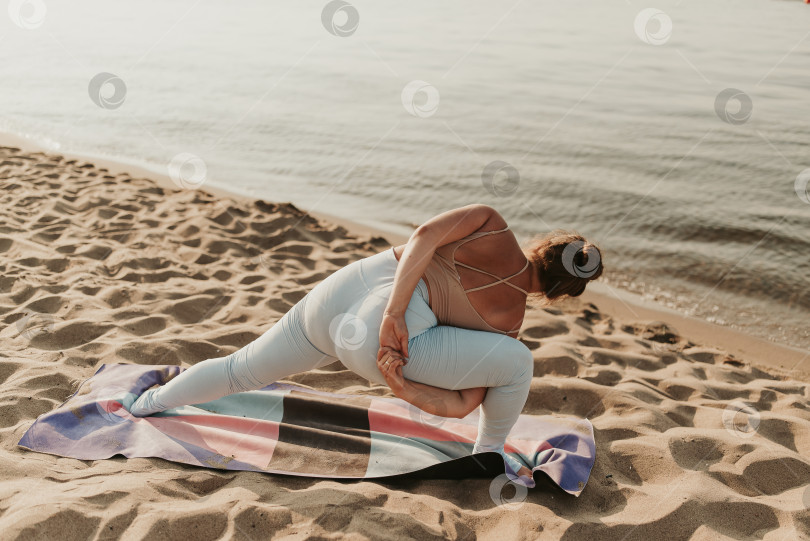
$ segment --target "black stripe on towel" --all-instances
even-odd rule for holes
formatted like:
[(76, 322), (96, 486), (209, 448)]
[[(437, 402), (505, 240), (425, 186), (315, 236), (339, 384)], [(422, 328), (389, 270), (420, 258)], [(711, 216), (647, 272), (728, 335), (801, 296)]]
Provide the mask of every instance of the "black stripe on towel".
[(343, 397), (336, 400), (301, 392), (292, 391), (283, 398), (283, 415), (279, 429), (279, 438), (267, 468), (304, 473), (350, 475), (363, 477), (367, 470), (371, 446), (368, 412), (371, 402), (369, 397)]

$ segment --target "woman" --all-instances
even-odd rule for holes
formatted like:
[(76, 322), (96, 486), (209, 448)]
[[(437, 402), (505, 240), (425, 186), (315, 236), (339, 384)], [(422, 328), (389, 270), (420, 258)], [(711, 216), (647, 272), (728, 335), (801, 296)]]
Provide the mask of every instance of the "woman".
[(395, 395), (430, 413), (446, 417), (463, 417), (481, 405), (481, 414), (473, 453), (491, 451), (500, 453), (511, 470), (522, 476), (532, 475), (529, 469), (504, 452), (504, 441), (526, 403), (533, 371), (533, 358), (528, 348), (516, 338), (524, 317), (527, 295), (538, 294), (550, 302), (563, 297), (580, 295), (588, 282), (602, 274), (601, 252), (578, 235), (557, 230), (536, 241), (524, 253), (502, 217), (487, 205), (471, 205), (439, 214), (416, 229), (407, 243), (347, 265), (320, 282), (262, 336), (230, 355), (197, 363), (164, 385), (147, 390), (127, 409), (138, 418), (182, 405), (204, 403), (232, 393), (258, 389), (296, 373), (325, 366), (339, 360), (349, 369), (376, 383), (390, 385)]

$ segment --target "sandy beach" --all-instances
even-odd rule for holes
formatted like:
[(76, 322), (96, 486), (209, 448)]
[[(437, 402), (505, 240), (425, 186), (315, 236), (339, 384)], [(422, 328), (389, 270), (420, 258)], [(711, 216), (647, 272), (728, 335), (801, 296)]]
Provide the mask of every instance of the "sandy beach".
[[(3, 322), (0, 368), (0, 464), (0, 537), (7, 539), (264, 539), (272, 534), (297, 539), (722, 539), (810, 539), (810, 361), (805, 353), (636, 302), (630, 296), (602, 286), (551, 308), (531, 307), (519, 337), (534, 353), (534, 379), (524, 414), (562, 413), (592, 420), (598, 455), (587, 487), (578, 499), (540, 483), (516, 509), (494, 504), (488, 479), (395, 482), (343, 482), (195, 468), (158, 459), (78, 460), (22, 450), (15, 445), (36, 417), (57, 407), (103, 363), (172, 364), (188, 367), (207, 358), (228, 354), (259, 336), (319, 281), (351, 261), (376, 253), (405, 239), (303, 211), (288, 203), (254, 200), (208, 189), (180, 190), (166, 178), (126, 165), (35, 151), (18, 145), (0, 147), (2, 218), (0, 222), (0, 316)], [(335, 365), (290, 377), (288, 381), (320, 390), (390, 396), (390, 391)]]

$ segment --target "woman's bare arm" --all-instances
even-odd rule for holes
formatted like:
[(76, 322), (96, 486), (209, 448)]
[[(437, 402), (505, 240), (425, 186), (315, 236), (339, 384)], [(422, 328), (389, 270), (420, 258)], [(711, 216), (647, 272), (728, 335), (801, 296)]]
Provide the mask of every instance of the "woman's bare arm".
[(443, 417), (464, 418), (481, 404), (486, 394), (487, 387), (482, 387), (459, 390), (449, 390), (419, 383), (403, 378), (405, 383), (403, 389), (394, 393), (398, 397), (412, 404), (423, 411), (434, 415)]
[[(492, 207), (480, 204), (472, 204), (437, 215), (418, 227), (411, 236), (398, 263), (392, 290), (381, 325), (380, 336), (380, 348), (378, 352), (378, 365), (383, 361), (387, 350), (395, 350), (404, 357), (408, 356), (408, 334), (404, 319), (405, 312), (418, 282), (425, 271), (435, 251), (439, 247), (463, 238), (480, 229), (492, 220), (496, 221), (495, 228), (502, 228), (506, 222)], [(448, 417), (464, 417), (477, 407), (483, 400), (487, 388), (468, 389), (456, 391), (436, 387), (406, 380), (400, 374), (401, 382), (393, 385), (388, 381), (395, 395), (430, 413)]]
[(482, 403), (486, 394), (487, 388), (481, 387), (458, 390), (450, 390), (408, 380), (402, 375), (402, 366), (407, 363), (397, 352), (385, 347), (385, 353), (377, 363), (380, 370), (395, 396), (412, 404), (418, 408), (428, 413), (443, 417), (464, 418)]
[(435, 250), (439, 247), (462, 238), (478, 230), (496, 214), (501, 221), (503, 220), (492, 207), (480, 204), (473, 204), (446, 212), (432, 218), (417, 228), (410, 237), (401, 257), (395, 275), (392, 293), (386, 309), (386, 313), (400, 315), (404, 313), (417, 284), (428, 265)]

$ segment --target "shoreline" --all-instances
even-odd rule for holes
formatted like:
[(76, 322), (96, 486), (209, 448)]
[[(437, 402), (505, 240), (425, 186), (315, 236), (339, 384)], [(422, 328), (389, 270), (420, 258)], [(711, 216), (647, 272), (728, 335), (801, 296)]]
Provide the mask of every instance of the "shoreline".
[[(654, 321), (664, 322), (675, 329), (682, 337), (704, 347), (722, 350), (741, 360), (768, 370), (780, 376), (788, 376), (810, 382), (810, 352), (749, 335), (730, 328), (682, 314), (664, 306), (645, 300), (633, 293), (617, 289), (597, 281), (589, 284), (587, 291), (579, 299), (584, 303), (593, 303), (601, 311), (625, 324), (645, 324)], [(27, 152), (40, 152), (89, 162), (114, 174), (126, 173), (134, 177), (148, 178), (164, 188), (175, 190), (180, 189), (166, 173), (162, 173), (143, 164), (84, 154), (51, 149), (31, 139), (3, 132), (0, 136), (0, 146), (16, 147)], [(382, 237), (394, 245), (407, 242), (407, 236), (397, 232), (398, 228), (384, 229), (357, 222), (325, 212), (312, 210), (300, 207), (302, 211), (319, 220), (342, 226), (351, 234), (361, 237)], [(254, 202), (257, 198), (204, 183), (199, 189), (221, 197), (225, 197), (244, 202)]]

